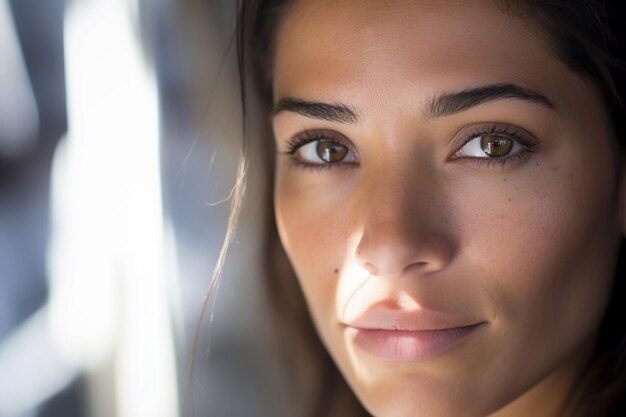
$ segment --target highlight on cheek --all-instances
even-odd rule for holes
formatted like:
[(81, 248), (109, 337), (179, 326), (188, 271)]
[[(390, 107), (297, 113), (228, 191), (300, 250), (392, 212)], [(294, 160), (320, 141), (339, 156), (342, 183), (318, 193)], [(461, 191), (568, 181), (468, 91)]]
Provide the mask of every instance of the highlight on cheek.
[(336, 309), (338, 317), (344, 320), (355, 319), (350, 315), (358, 314), (358, 309), (354, 304), (354, 297), (368, 280), (370, 276), (369, 272), (360, 266), (356, 261), (352, 259), (347, 262), (341, 270), (341, 273), (338, 278), (337, 289)]

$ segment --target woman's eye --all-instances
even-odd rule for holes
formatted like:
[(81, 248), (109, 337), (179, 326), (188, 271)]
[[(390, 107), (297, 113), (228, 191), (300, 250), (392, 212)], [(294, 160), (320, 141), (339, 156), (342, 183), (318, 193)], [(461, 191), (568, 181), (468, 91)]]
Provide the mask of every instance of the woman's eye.
[(330, 140), (317, 139), (295, 148), (294, 153), (301, 162), (320, 165), (323, 164), (330, 164), (342, 162), (355, 162), (355, 157), (352, 151), (346, 146), (334, 141)]
[(502, 158), (516, 154), (525, 149), (525, 146), (522, 145), (514, 139), (504, 136), (496, 134), (483, 134), (470, 139), (455, 155), (455, 157), (491, 158)]

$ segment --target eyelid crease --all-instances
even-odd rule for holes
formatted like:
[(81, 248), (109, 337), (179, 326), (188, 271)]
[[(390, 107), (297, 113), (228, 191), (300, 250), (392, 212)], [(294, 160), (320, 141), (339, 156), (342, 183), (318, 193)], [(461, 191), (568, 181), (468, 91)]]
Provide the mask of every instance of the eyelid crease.
[(337, 132), (321, 129), (323, 130), (308, 130), (308, 129), (294, 135), (286, 144), (287, 148), (283, 153), (293, 155), (297, 150), (299, 148), (309, 143), (316, 141), (328, 141), (335, 142), (344, 146), (356, 155), (358, 155), (352, 142), (343, 135)]

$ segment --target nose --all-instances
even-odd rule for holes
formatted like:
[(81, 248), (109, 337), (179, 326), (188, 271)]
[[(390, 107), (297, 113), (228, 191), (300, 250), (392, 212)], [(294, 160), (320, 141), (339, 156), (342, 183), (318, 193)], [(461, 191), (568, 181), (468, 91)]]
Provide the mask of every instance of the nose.
[(428, 275), (444, 269), (452, 261), (454, 248), (452, 232), (444, 197), (439, 186), (434, 183), (422, 185), (415, 181), (390, 181), (381, 180), (369, 190), (369, 199), (365, 205), (363, 231), (356, 249), (356, 259), (359, 264), (374, 276), (397, 277), (408, 274)]

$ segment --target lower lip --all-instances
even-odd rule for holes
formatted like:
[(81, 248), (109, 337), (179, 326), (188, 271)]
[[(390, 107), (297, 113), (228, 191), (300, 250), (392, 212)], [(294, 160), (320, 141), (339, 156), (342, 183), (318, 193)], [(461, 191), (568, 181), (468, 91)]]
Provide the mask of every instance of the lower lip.
[(449, 350), (463, 341), (472, 333), (480, 327), (482, 323), (476, 325), (440, 330), (408, 331), (376, 329), (366, 329), (347, 327), (346, 330), (356, 345), (364, 351), (386, 361), (421, 361), (441, 354)]

